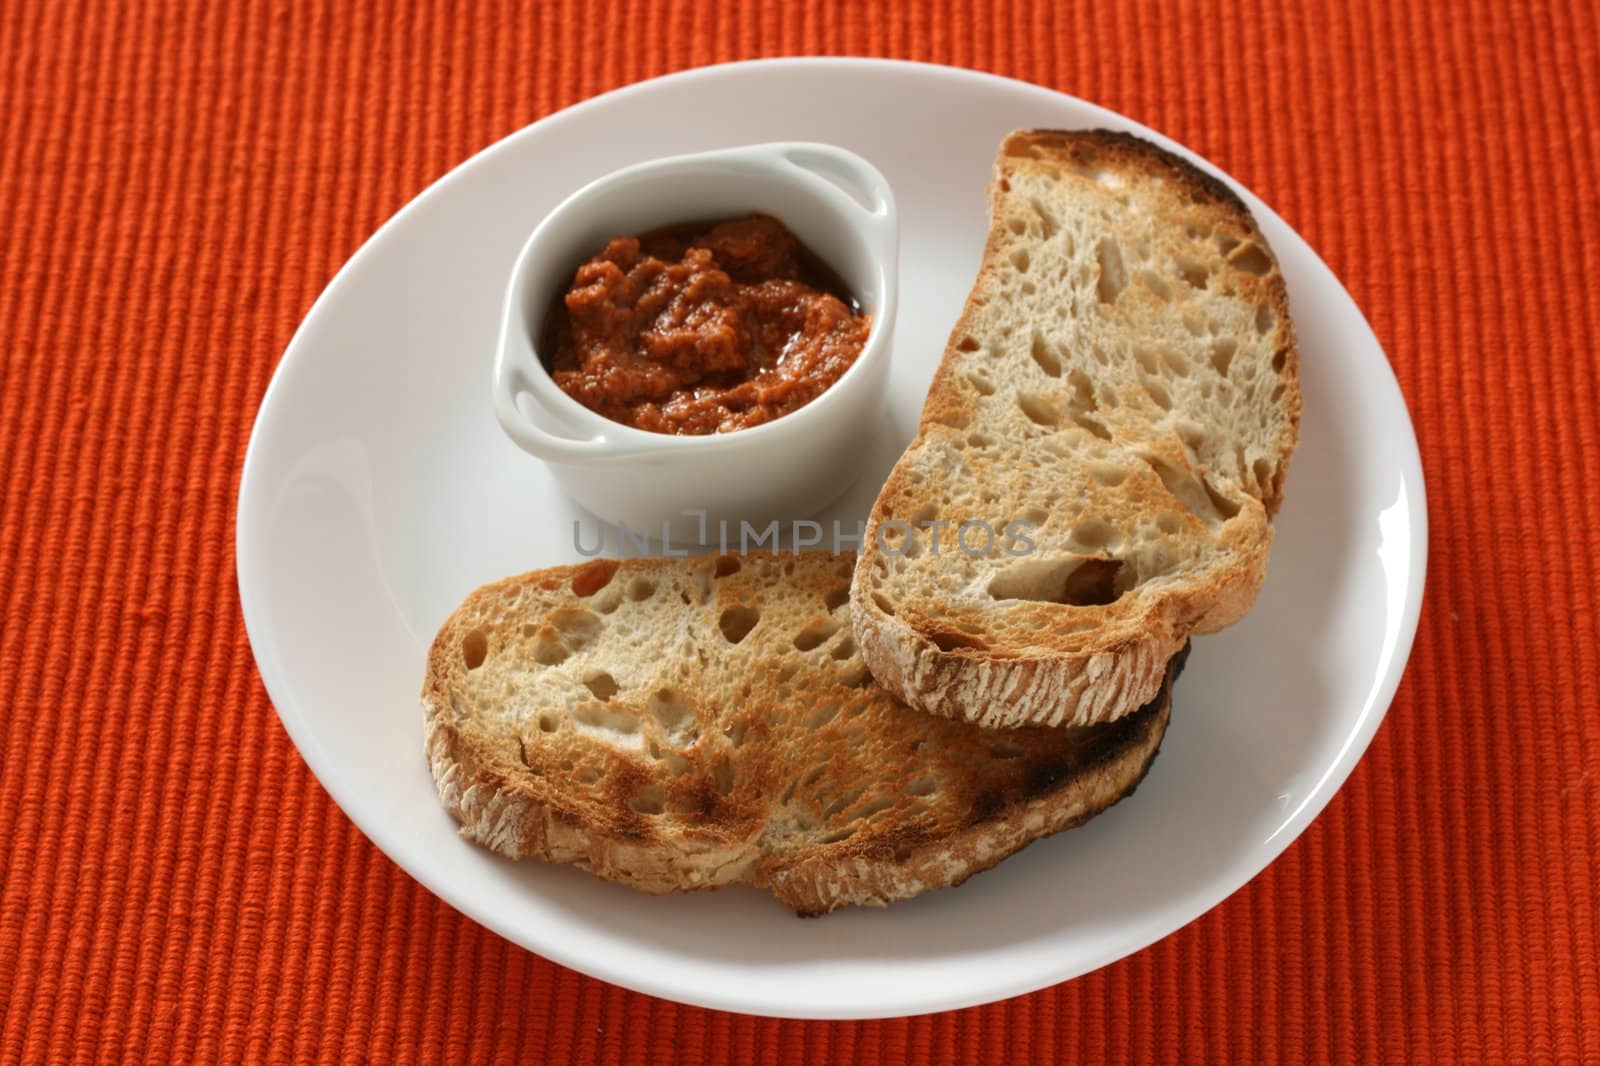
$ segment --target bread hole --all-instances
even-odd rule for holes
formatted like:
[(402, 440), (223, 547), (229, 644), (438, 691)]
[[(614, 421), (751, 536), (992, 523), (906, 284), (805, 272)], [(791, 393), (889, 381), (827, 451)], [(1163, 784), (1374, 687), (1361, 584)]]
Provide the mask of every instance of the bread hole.
[(1242, 504), (1222, 494), (1211, 482), (1209, 478), (1201, 477), (1201, 484), (1214, 509), (1224, 522), (1238, 515)]
[(825, 805), (821, 813), (824, 819), (832, 819), (847, 809), (858, 800), (865, 790), (861, 787), (846, 792)]
[(1011, 188), (1010, 181), (1006, 178), (1002, 177), (997, 184), (1002, 192), (1009, 192)]
[(600, 672), (585, 678), (583, 683), (595, 698), (604, 701), (608, 701), (620, 691), (620, 687), (610, 673)]
[(1141, 283), (1163, 302), (1170, 302), (1173, 297), (1173, 290), (1165, 281), (1152, 271), (1142, 271), (1140, 277)]
[(830, 612), (834, 611), (848, 603), (850, 595), (850, 586), (846, 584), (837, 587), (829, 591), (824, 598), (825, 607)]
[(1072, 606), (1103, 606), (1115, 602), (1126, 589), (1122, 587), (1123, 563), (1114, 559), (1069, 555), (1050, 558), (1022, 558), (994, 576), (988, 587), (989, 596), (997, 600), (1023, 600), (1054, 603)]
[(1172, 400), (1170, 394), (1164, 386), (1148, 378), (1141, 378), (1141, 383), (1153, 402), (1163, 410), (1172, 410)]
[(661, 787), (654, 785), (645, 785), (629, 800), (629, 807), (636, 812), (647, 815), (658, 815), (663, 813), (665, 809), (665, 796)]
[(1099, 301), (1104, 304), (1114, 304), (1127, 286), (1127, 277), (1120, 247), (1112, 238), (1106, 238), (1097, 243), (1096, 256), (1099, 267), (1099, 278), (1097, 286), (1097, 293)]
[(937, 630), (926, 635), (934, 646), (943, 652), (950, 652), (963, 649), (984, 650), (988, 647), (985, 642), (978, 638), (965, 633)]
[(804, 723), (807, 728), (814, 729), (820, 728), (832, 721), (838, 716), (840, 709), (838, 704), (830, 702), (825, 702), (814, 709), (807, 717)]
[(667, 771), (675, 775), (681, 775), (687, 773), (691, 767), (690, 761), (681, 754), (674, 752), (664, 752), (660, 758)]
[(783, 685), (792, 680), (798, 672), (800, 664), (799, 661), (791, 660), (786, 661), (775, 676), (774, 683), (778, 685)]
[(1077, 523), (1072, 529), (1069, 538), (1077, 546), (1090, 551), (1101, 550), (1113, 544), (1119, 539), (1115, 529), (1107, 522), (1098, 518), (1088, 518)]
[(900, 863), (904, 863), (910, 859), (914, 850), (913, 845), (906, 842), (895, 844), (892, 855), (895, 862)]
[(991, 745), (989, 750), (992, 757), (1002, 760), (1008, 760), (1020, 757), (1026, 754), (1026, 749), (1020, 745), (1007, 741), (1000, 741)]
[(1264, 458), (1257, 458), (1252, 465), (1252, 471), (1260, 492), (1265, 494), (1273, 483), (1275, 475), (1275, 467), (1270, 461)]
[(601, 775), (599, 769), (591, 765), (583, 765), (574, 774), (574, 778), (580, 785), (591, 785), (597, 783)]
[(737, 749), (743, 746), (746, 741), (748, 730), (748, 719), (738, 718), (728, 724), (724, 729), (724, 734), (731, 748)]
[(673, 736), (691, 732), (697, 724), (692, 708), (680, 692), (670, 686), (660, 688), (653, 692), (647, 702), (647, 709), (666, 732)]
[(1011, 253), (1009, 258), (1012, 265), (1019, 273), (1024, 274), (1027, 272), (1031, 264), (1030, 255), (1026, 249), (1017, 249)]
[(1219, 233), (1215, 235), (1218, 248), (1222, 255), (1226, 257), (1235, 248), (1239, 245), (1240, 241), (1236, 238), (1226, 233)]
[(841, 661), (848, 659), (855, 654), (856, 648), (853, 638), (848, 635), (832, 648), (829, 654), (834, 660)]
[(713, 786), (719, 795), (725, 796), (731, 793), (735, 782), (735, 772), (731, 760), (724, 754), (714, 762), (711, 768), (711, 776)]
[(963, 353), (971, 353), (977, 351), (980, 346), (979, 342), (971, 336), (967, 335), (962, 338), (956, 345), (956, 350)]
[(983, 396), (992, 395), (995, 391), (995, 385), (985, 376), (978, 373), (969, 373), (965, 376), (976, 392)]
[(628, 584), (627, 595), (628, 599), (635, 602), (640, 602), (648, 599), (654, 594), (656, 586), (651, 580), (641, 577), (636, 577)]
[(1264, 276), (1272, 270), (1272, 262), (1270, 256), (1258, 245), (1253, 242), (1245, 243), (1228, 261), (1237, 268), (1256, 276)]
[(814, 622), (805, 627), (794, 639), (794, 645), (800, 652), (808, 652), (819, 646), (832, 636), (841, 627), (839, 622), (830, 618), (825, 620)]
[(1135, 360), (1139, 366), (1146, 374), (1155, 375), (1162, 373), (1162, 365), (1156, 354), (1151, 350), (1143, 348), (1137, 348), (1133, 353)]
[(488, 639), (486, 633), (481, 629), (473, 629), (466, 634), (462, 641), (462, 655), (467, 670), (474, 671), (481, 667), (487, 658), (488, 650)]
[(1034, 506), (1024, 510), (1020, 516), (1022, 520), (1035, 527), (1044, 525), (1049, 517), (1049, 512), (1041, 507)]
[(1190, 369), (1189, 360), (1179, 351), (1169, 348), (1164, 348), (1161, 353), (1163, 361), (1173, 374), (1179, 377), (1186, 377)]
[(866, 822), (882, 811), (892, 808), (898, 800), (891, 796), (880, 796), (872, 799), (861, 806), (852, 817), (853, 822)]
[(570, 651), (552, 631), (547, 629), (540, 632), (534, 646), (533, 655), (534, 660), (541, 665), (550, 666), (559, 665), (569, 657)]
[(1017, 393), (1018, 406), (1027, 418), (1040, 426), (1051, 427), (1059, 425), (1060, 416), (1049, 399), (1033, 393)]
[(1199, 316), (1192, 314), (1184, 314), (1181, 320), (1184, 327), (1190, 334), (1198, 337), (1205, 333), (1205, 325), (1203, 320)]
[(1103, 366), (1109, 366), (1111, 361), (1109, 356), (1101, 346), (1097, 345), (1091, 345), (1090, 350), (1091, 356), (1098, 365)]
[(841, 842), (854, 835), (857, 830), (858, 826), (852, 823), (848, 823), (825, 833), (818, 838), (818, 844), (828, 844)]
[(1214, 489), (1186, 468), (1180, 468), (1161, 456), (1143, 455), (1143, 459), (1155, 472), (1174, 499), (1185, 509), (1213, 528), (1238, 512), (1238, 505), (1224, 499), (1227, 508), (1218, 507)]
[(930, 775), (926, 775), (915, 779), (908, 784), (905, 790), (908, 795), (915, 796), (927, 796), (933, 794), (937, 788), (937, 777)]
[(595, 609), (602, 615), (608, 615), (614, 612), (622, 602), (622, 590), (615, 584), (611, 584), (594, 595), (591, 601)]
[(603, 626), (601, 618), (588, 608), (580, 606), (564, 606), (553, 613), (550, 618), (550, 624), (570, 650), (577, 651), (591, 643), (599, 634)]
[(1114, 438), (1108, 428), (1099, 420), (1086, 414), (1072, 412), (1069, 417), (1077, 425), (1101, 440), (1109, 441)]
[(1013, 216), (1007, 220), (1007, 227), (1014, 235), (1021, 235), (1025, 233), (1026, 229), (1026, 221), (1022, 218)]
[(573, 576), (571, 587), (575, 595), (585, 598), (591, 597), (609, 584), (617, 571), (619, 564), (617, 560), (598, 560), (582, 566)]
[(871, 597), (875, 605), (883, 612), (887, 615), (893, 617), (896, 613), (895, 609), (891, 601), (881, 593), (873, 592)]
[(1090, 464), (1088, 468), (1091, 476), (1096, 483), (1105, 487), (1115, 487), (1125, 481), (1129, 472), (1124, 468), (1115, 464), (1106, 462), (1095, 462)]
[(1269, 402), (1276, 403), (1281, 400), (1286, 391), (1286, 385), (1281, 382), (1274, 387), (1269, 396)]
[(1178, 421), (1175, 427), (1175, 431), (1179, 439), (1191, 453), (1198, 454), (1204, 447), (1208, 440), (1205, 428), (1191, 421)]
[(988, 447), (992, 442), (991, 438), (981, 433), (973, 433), (968, 436), (967, 441), (968, 446), (975, 449), (980, 449)]
[(1061, 376), (1062, 365), (1058, 357), (1050, 351), (1042, 334), (1035, 330), (1032, 335), (1031, 350), (1032, 357), (1036, 363), (1047, 376), (1054, 378)]
[(1171, 511), (1163, 511), (1156, 516), (1156, 527), (1162, 533), (1170, 536), (1178, 534), (1181, 530), (1182, 524), (1180, 516)]
[(1276, 324), (1276, 313), (1270, 306), (1263, 304), (1258, 307), (1255, 313), (1254, 324), (1257, 333), (1264, 336), (1270, 333)]
[(641, 727), (639, 719), (634, 715), (623, 709), (615, 708), (608, 704), (582, 703), (571, 712), (573, 722), (592, 729), (604, 731), (626, 736), (637, 734)]
[(1274, 355), (1271, 366), (1273, 371), (1281, 374), (1287, 365), (1288, 349), (1279, 349)]
[(1186, 284), (1195, 289), (1202, 290), (1207, 288), (1209, 276), (1209, 270), (1202, 263), (1187, 257), (1179, 257), (1176, 262), (1179, 273)]
[(1067, 576), (1059, 602), (1076, 606), (1104, 606), (1115, 602), (1122, 594), (1116, 583), (1123, 570), (1123, 565), (1118, 559), (1087, 559)]
[(719, 618), (719, 629), (726, 640), (733, 644), (738, 644), (747, 636), (760, 620), (760, 613), (757, 608), (749, 606), (741, 606), (724, 610)]
[(742, 569), (742, 562), (734, 555), (721, 555), (716, 560), (714, 566), (714, 576), (719, 579), (727, 577), (737, 573)]
[(561, 721), (560, 717), (555, 713), (546, 711), (539, 714), (538, 719), (538, 726), (540, 731), (544, 733), (553, 733), (558, 731), (560, 727)]
[(1020, 290), (1023, 295), (1034, 295), (1037, 290), (1035, 285), (1032, 281), (1026, 280), (1020, 284)]
[(851, 663), (839, 677), (839, 684), (845, 687), (856, 688), (870, 688), (874, 683), (870, 672), (863, 662), (856, 660)]
[(1217, 339), (1212, 345), (1210, 359), (1213, 367), (1219, 375), (1226, 377), (1237, 349), (1237, 342), (1229, 338)]

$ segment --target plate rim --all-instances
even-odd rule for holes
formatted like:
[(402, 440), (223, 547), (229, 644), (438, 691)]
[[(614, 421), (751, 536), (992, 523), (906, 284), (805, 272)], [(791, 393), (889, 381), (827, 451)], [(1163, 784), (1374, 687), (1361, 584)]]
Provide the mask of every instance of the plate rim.
[[(376, 229), (328, 280), (288, 341), (257, 406), (239, 478), (234, 528), (235, 574), (244, 625), (257, 670), (276, 715), (318, 783), (359, 831), (406, 874), (451, 908), (525, 950), (599, 980), (675, 1002), (736, 1013), (803, 1019), (857, 1019), (911, 1016), (1001, 1001), (1083, 976), (1163, 940), (1208, 913), (1256, 878), (1299, 838), (1344, 785), (1386, 717), (1410, 659), (1424, 598), (1429, 540), (1426, 487), (1414, 422), (1386, 351), (1342, 281), (1304, 237), (1248, 188), (1195, 151), (1127, 116), (1060, 90), (1015, 78), (944, 64), (874, 57), (792, 56), (743, 60), (688, 68), (631, 83), (584, 99), (520, 127), (470, 155), (421, 189)], [(1394, 458), (1410, 533), (1407, 584), (1395, 640), (1345, 745), (1295, 813), (1264, 843), (1217, 875), (1203, 891), (1191, 892), (1176, 921), (1164, 910), (1158, 920), (1133, 921), (1110, 945), (1040, 980), (1034, 977), (989, 981), (976, 991), (951, 990), (896, 1003), (887, 1011), (868, 1004), (841, 1004), (833, 1010), (786, 1010), (784, 1003), (690, 993), (647, 970), (611, 965), (606, 959), (564, 949), (558, 939), (530, 947), (525, 931), (495, 913), (449, 895), (429, 873), (420, 873), (396, 858), (383, 827), (364, 824), (345, 802), (336, 761), (312, 736), (308, 719), (295, 713), (285, 669), (267, 635), (267, 622), (255, 594), (258, 546), (252, 529), (262, 505), (251, 486), (259, 479), (267, 417), (292, 368), (305, 358), (306, 340), (330, 306), (329, 294), (436, 192), (463, 178), (465, 172), (538, 129), (571, 123), (617, 99), (651, 92), (661, 86), (756, 70), (824, 69), (829, 67), (942, 77), (1046, 95), (1092, 114), (1094, 121), (1129, 130), (1185, 157), (1241, 193), (1252, 210), (1290, 233), (1354, 313), (1363, 333), (1362, 343), (1385, 355), (1373, 384), (1392, 395), (1402, 416)]]

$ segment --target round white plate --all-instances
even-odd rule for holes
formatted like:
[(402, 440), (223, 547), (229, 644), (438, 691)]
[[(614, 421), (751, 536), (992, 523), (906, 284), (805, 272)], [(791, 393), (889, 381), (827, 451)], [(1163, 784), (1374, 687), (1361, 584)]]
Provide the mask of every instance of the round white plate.
[(954, 69), (883, 61), (782, 59), (699, 69), (610, 93), (540, 121), (473, 157), (400, 211), (351, 259), (319, 299), (285, 353), (260, 410), (245, 464), (237, 520), (237, 571), (249, 637), (270, 697), (312, 771), (375, 845), (447, 902), (504, 936), (562, 964), (633, 989), (717, 1009), (800, 1017), (892, 1016), (966, 1006), (1026, 992), (1100, 967), (1175, 931), (1234, 892), (1283, 850), (1324, 806), (1365, 749), (1396, 689), (1417, 624), (1427, 547), (1422, 472), (1407, 411), (1380, 346), (1341, 284), (1285, 222), (1245, 192), (1286, 273), (1301, 349), (1305, 412), (1269, 577), (1253, 613), (1225, 634), (1196, 641), (1162, 753), (1138, 793), (1085, 827), (1036, 844), (965, 885), (881, 910), (854, 909), (802, 922), (764, 893), (746, 888), (654, 899), (565, 867), (505, 861), (457, 837), (423, 762), (418, 694), (427, 642), (450, 611), (478, 583), (576, 558), (572, 526), (579, 514), (542, 467), (501, 434), (489, 398), (501, 290), (519, 245), (550, 207), (591, 178), (637, 160), (762, 140), (835, 142), (872, 160), (894, 185), (903, 219), (902, 302), (895, 342), (890, 423), (862, 462), (861, 482), (828, 514), (854, 526), (911, 433), (936, 361), (974, 275), (987, 224), (984, 190), (996, 144), (1013, 127), (1116, 127), (1183, 149), (1115, 113), (1037, 86)]

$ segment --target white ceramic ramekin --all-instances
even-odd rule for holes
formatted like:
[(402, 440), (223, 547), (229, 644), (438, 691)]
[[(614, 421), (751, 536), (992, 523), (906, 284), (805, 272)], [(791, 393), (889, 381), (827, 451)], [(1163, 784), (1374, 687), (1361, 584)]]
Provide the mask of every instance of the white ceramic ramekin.
[[(881, 425), (897, 299), (898, 217), (889, 184), (873, 166), (851, 152), (830, 145), (797, 142), (763, 144), (640, 163), (596, 180), (566, 199), (537, 226), (517, 258), (506, 295), (494, 379), (494, 405), (501, 427), (523, 450), (546, 461), (564, 489), (597, 518), (659, 535), (666, 521), (673, 540), (695, 542), (704, 528), (714, 542), (720, 522), (736, 534), (742, 520), (756, 527), (809, 516), (837, 498), (857, 477), (859, 458)], [(872, 319), (869, 338), (856, 362), (837, 382), (808, 404), (771, 422), (732, 432), (699, 436), (657, 434), (625, 426), (587, 409), (560, 389), (541, 363), (537, 346), (547, 305), (570, 281), (577, 265), (614, 237), (685, 222), (731, 218), (758, 212), (775, 216), (839, 275)]]

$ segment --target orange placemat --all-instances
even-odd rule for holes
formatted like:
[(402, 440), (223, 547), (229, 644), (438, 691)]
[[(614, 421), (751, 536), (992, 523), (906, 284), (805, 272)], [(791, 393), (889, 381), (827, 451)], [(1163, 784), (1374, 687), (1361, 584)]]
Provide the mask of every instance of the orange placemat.
[[(1600, 1062), (1600, 631), (1594, 539), (1600, 529), (1600, 19), (1589, 0), (1242, 4), (834, 4), (502, 3), (467, 11), (443, 2), (98, 3), (9, 0), (0, 10), (0, 841), (0, 1063), (93, 1062), (883, 1061)], [(1427, 601), (1407, 681), (1368, 755), (1320, 820), (1265, 874), (1202, 920), (1148, 950), (1081, 980), (1001, 1004), (926, 1018), (868, 1023), (781, 1023), (681, 1007), (594, 982), (518, 949), (453, 913), (374, 850), (314, 782), (273, 715), (249, 655), (233, 580), (232, 518), (240, 466), (255, 408), (292, 329), (337, 267), (389, 213), (470, 153), (542, 115), (618, 84), (710, 61), (813, 52), (880, 54), (979, 67), (1060, 88), (1135, 116), (1200, 151), (1277, 206), (1343, 277), (1385, 344), (1415, 416), (1429, 482), (1433, 537)]]

